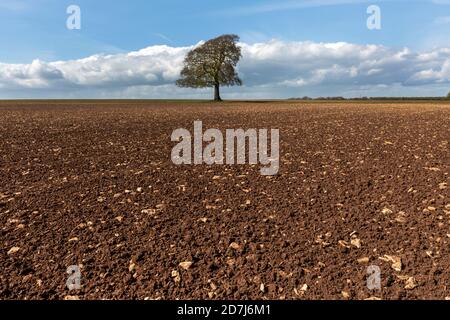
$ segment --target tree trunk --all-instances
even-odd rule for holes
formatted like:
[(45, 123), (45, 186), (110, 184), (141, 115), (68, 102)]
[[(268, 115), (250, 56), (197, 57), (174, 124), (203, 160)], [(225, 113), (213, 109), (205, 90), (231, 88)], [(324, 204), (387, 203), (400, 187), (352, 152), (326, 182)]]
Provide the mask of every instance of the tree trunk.
[(222, 101), (221, 97), (220, 96), (220, 84), (215, 84), (214, 89), (214, 101)]

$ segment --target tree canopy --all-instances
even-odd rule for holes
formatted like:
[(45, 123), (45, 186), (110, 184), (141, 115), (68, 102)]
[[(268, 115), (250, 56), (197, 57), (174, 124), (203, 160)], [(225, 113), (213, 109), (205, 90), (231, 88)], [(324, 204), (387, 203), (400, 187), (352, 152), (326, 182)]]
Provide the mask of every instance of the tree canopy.
[(214, 101), (221, 101), (220, 92), (220, 86), (226, 86), (243, 85), (236, 71), (236, 67), (239, 61), (242, 56), (241, 49), (237, 44), (240, 38), (236, 35), (223, 35), (210, 40), (190, 51), (187, 55), (184, 62), (184, 67), (181, 73), (181, 78), (176, 82), (179, 87), (199, 88), (214, 87)]

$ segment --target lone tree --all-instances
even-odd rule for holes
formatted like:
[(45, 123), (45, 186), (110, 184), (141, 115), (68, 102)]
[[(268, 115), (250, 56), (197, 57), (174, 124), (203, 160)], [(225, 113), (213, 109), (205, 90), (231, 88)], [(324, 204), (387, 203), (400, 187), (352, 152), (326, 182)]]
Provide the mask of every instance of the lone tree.
[(214, 101), (222, 101), (220, 94), (220, 86), (226, 86), (243, 85), (235, 69), (241, 57), (241, 48), (236, 45), (240, 38), (236, 35), (222, 35), (205, 43), (189, 52), (186, 57), (184, 63), (184, 67), (181, 73), (181, 78), (175, 83), (180, 87), (199, 88), (214, 87)]

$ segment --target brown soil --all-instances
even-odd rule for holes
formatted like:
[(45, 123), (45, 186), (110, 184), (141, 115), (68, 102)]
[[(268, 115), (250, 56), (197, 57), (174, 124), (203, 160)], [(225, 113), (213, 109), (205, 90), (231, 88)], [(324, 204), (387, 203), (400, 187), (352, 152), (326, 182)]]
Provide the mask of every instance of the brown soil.
[[(444, 299), (450, 295), (450, 214), (449, 169), (450, 106), (446, 104), (417, 103), (413, 104), (311, 103), (298, 102), (270, 103), (228, 103), (216, 105), (206, 103), (81, 101), (77, 102), (2, 102), (0, 108), (0, 299), (62, 299), (68, 296), (89, 299), (363, 299), (371, 297), (386, 299)], [(194, 120), (202, 120), (205, 128), (280, 128), (282, 166), (277, 177), (261, 177), (258, 166), (174, 166), (170, 160), (172, 130), (182, 127), (192, 130)], [(66, 268), (72, 265), (82, 265), (82, 290), (68, 292)], [(382, 272), (382, 291), (369, 291), (366, 285), (368, 265), (378, 265)]]

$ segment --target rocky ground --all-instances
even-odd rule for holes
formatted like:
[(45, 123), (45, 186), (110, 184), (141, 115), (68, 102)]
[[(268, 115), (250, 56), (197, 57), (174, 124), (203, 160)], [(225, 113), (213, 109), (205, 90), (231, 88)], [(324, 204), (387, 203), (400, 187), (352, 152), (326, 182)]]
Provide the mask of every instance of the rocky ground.
[[(307, 103), (303, 102), (210, 104), (186, 102), (31, 102), (1, 102), (0, 110), (0, 299), (369, 299), (447, 299), (450, 295), (450, 212), (449, 173), (450, 103)], [(258, 166), (174, 166), (170, 160), (172, 130), (182, 127), (192, 130), (194, 120), (202, 120), (205, 128), (280, 128), (282, 165), (278, 176), (261, 177)], [(82, 275), (82, 290), (70, 291), (66, 288), (67, 267), (79, 264)], [(367, 289), (367, 269), (371, 264), (381, 269), (381, 291)]]

